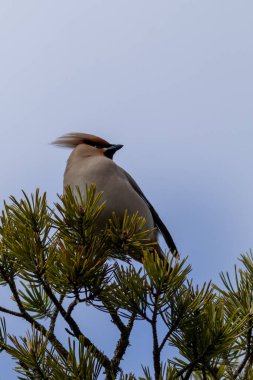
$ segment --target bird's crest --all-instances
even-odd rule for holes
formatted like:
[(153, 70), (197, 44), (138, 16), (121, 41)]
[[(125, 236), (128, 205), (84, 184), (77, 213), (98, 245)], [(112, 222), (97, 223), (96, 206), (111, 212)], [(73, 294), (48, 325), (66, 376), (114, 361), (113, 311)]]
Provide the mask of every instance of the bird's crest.
[(81, 133), (69, 133), (58, 138), (54, 141), (51, 143), (61, 147), (74, 148), (78, 145), (83, 144), (87, 144), (93, 146), (109, 147), (111, 145), (107, 141), (97, 136), (91, 134)]

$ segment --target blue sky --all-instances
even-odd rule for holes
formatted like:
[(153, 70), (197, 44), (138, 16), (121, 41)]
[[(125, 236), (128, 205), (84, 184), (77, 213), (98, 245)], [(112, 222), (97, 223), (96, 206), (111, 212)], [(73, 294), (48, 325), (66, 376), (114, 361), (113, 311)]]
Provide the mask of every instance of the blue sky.
[[(0, 3), (0, 97), (1, 179), (0, 204), (12, 194), (19, 196), (21, 188), (30, 194), (38, 187), (47, 192), (51, 205), (56, 199), (56, 193), (62, 191), (62, 176), (69, 152), (49, 145), (52, 140), (65, 133), (76, 131), (96, 134), (112, 142), (124, 144), (124, 148), (116, 154), (115, 161), (133, 175), (170, 230), (183, 256), (188, 256), (193, 268), (192, 276), (197, 284), (209, 280), (219, 281), (219, 271), (231, 272), (238, 256), (253, 246), (252, 157), (253, 123), (252, 100), (253, 96), (252, 1), (223, 0), (201, 1), (188, 0), (92, 1), (18, 1), (7, 0)], [(136, 329), (129, 355), (123, 363), (127, 370), (138, 369), (137, 352), (141, 363), (148, 364), (151, 356), (142, 347), (149, 344), (149, 332)], [(87, 334), (110, 353), (112, 346), (109, 341), (114, 332), (109, 323), (89, 310), (84, 312), (88, 322), (96, 320), (97, 324), (90, 324)], [(9, 324), (18, 335), (20, 326), (10, 319)], [(6, 365), (4, 378), (15, 379)], [(8, 302), (8, 295), (3, 292), (3, 302)]]

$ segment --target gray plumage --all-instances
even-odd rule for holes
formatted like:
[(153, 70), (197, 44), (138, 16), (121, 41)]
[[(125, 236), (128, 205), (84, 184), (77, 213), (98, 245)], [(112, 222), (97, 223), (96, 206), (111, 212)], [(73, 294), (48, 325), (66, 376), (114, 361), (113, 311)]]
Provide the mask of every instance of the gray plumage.
[[(123, 169), (112, 160), (113, 154), (123, 146), (108, 143), (107, 141), (93, 135), (80, 133), (72, 133), (61, 137), (53, 143), (59, 146), (74, 148), (68, 160), (64, 176), (64, 187), (68, 185), (75, 191), (78, 186), (86, 198), (85, 188), (94, 182), (97, 191), (103, 191), (103, 196), (102, 200), (106, 200), (106, 206), (99, 219), (102, 228), (104, 224), (110, 217), (113, 211), (119, 216), (123, 216), (126, 209), (130, 215), (138, 211), (140, 216), (143, 216), (146, 220), (146, 228), (151, 229), (155, 227), (161, 232), (171, 252), (176, 256), (179, 255), (176, 246), (168, 230), (151, 204), (133, 178)], [(157, 229), (150, 238), (157, 241)]]

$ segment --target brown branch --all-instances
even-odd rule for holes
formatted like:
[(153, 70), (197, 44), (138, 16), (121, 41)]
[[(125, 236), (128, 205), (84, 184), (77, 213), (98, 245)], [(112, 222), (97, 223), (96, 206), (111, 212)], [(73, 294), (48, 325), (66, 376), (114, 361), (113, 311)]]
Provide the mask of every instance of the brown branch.
[(0, 306), (0, 312), (1, 312), (12, 315), (14, 316), (23, 318), (23, 315), (21, 313), (14, 311), (10, 310)]
[(98, 349), (81, 331), (76, 322), (67, 312), (60, 303), (52, 291), (49, 285), (46, 280), (45, 280), (40, 276), (40, 280), (43, 287), (45, 291), (55, 305), (59, 310), (60, 313), (66, 322), (67, 322), (73, 333), (76, 338), (79, 339), (80, 335), (84, 337), (84, 343), (85, 347), (91, 348), (94, 355), (104, 367), (105, 369), (109, 368), (111, 363), (109, 358)]
[[(235, 380), (238, 377), (245, 367), (248, 361), (252, 355), (253, 354), (251, 350), (252, 331), (252, 327), (250, 327), (247, 333), (247, 346), (245, 356), (241, 363), (236, 372), (232, 375)], [(250, 317), (249, 325), (252, 326), (252, 317)]]
[(150, 323), (152, 323), (152, 319), (151, 319), (147, 316), (146, 312), (143, 312), (136, 302), (132, 299), (131, 298), (131, 302), (136, 309), (138, 310), (138, 314), (145, 320)]
[(69, 315), (70, 316), (76, 306), (80, 303), (89, 302), (94, 300), (97, 296), (98, 292), (95, 293), (90, 295), (84, 298), (80, 298), (78, 292), (75, 296), (74, 300), (70, 303), (68, 308), (67, 311), (67, 315)]
[(43, 336), (47, 337), (51, 343), (55, 348), (59, 354), (63, 356), (65, 358), (67, 358), (68, 354), (67, 350), (65, 349), (53, 333), (48, 332), (44, 326), (39, 323), (26, 311), (20, 298), (18, 293), (14, 279), (7, 276), (5, 272), (2, 267), (3, 266), (0, 266), (0, 270), (1, 274), (4, 279), (8, 284), (15, 300), (20, 311), (20, 313), (24, 319), (36, 328), (37, 330), (42, 332)]
[(43, 372), (41, 368), (35, 352), (33, 352), (33, 355), (35, 363), (35, 368), (32, 370), (34, 375), (34, 379), (36, 380), (38, 379), (43, 380), (47, 380), (47, 377), (45, 377)]
[[(43, 275), (38, 265), (35, 271), (38, 279), (41, 283), (45, 291), (71, 329), (74, 335), (78, 340), (80, 336), (84, 336), (84, 343), (85, 347), (91, 348), (94, 355), (97, 359), (104, 367), (105, 369), (109, 368), (111, 363), (108, 357), (104, 354), (86, 337), (82, 333), (77, 324), (75, 320), (66, 311), (53, 292), (47, 281), (43, 277)], [(12, 292), (20, 310), (20, 311), (25, 319), (35, 326), (35, 328), (42, 331), (43, 335), (47, 336), (50, 341), (54, 343), (55, 348), (59, 350), (64, 357), (67, 358), (68, 353), (55, 336), (51, 331), (48, 332), (43, 325), (41, 325), (33, 318), (27, 313), (19, 297), (19, 296), (13, 276), (11, 279), (5, 272), (3, 267), (1, 265), (0, 270), (4, 279), (9, 285)], [(39, 235), (39, 231), (36, 224), (34, 230), (37, 234), (37, 243), (43, 251), (44, 248)]]
[(127, 327), (125, 325), (122, 321), (114, 307), (108, 303), (110, 302), (104, 301), (103, 300), (103, 304), (108, 311), (112, 319), (112, 321), (118, 328), (120, 332), (124, 332)]
[(190, 376), (193, 371), (196, 364), (200, 362), (201, 362), (202, 358), (204, 358), (206, 351), (190, 363), (187, 365), (181, 370), (177, 373), (177, 377), (183, 376), (182, 375), (186, 372), (187, 372), (184, 379), (189, 379)]
[(121, 332), (124, 332), (126, 328), (126, 327), (118, 315), (116, 311), (109, 311), (110, 315), (112, 319), (112, 321), (118, 328)]
[(79, 302), (79, 301), (76, 297), (69, 305), (69, 306), (66, 313), (67, 313), (67, 316), (71, 316), (71, 314), (73, 311), (75, 307)]
[(121, 335), (116, 347), (113, 358), (112, 358), (111, 362), (110, 373), (107, 373), (107, 379), (111, 379), (111, 374), (113, 374), (115, 379), (119, 370), (119, 365), (125, 353), (127, 348), (129, 345), (129, 339), (134, 323), (136, 317), (136, 313), (133, 313), (130, 318), (127, 326), (126, 326), (121, 322), (124, 327), (121, 331)]
[(70, 335), (75, 338), (75, 335), (67, 328), (65, 328), (65, 331)]
[(159, 295), (160, 294), (156, 294), (155, 297), (155, 302), (152, 319), (151, 323), (153, 339), (153, 360), (155, 375), (155, 380), (159, 380), (160, 376), (161, 366), (160, 357), (160, 353), (158, 340), (157, 329), (157, 319), (158, 311), (157, 306)]
[[(188, 380), (190, 377), (193, 371), (193, 368), (189, 368), (189, 369), (186, 374), (184, 378), (184, 380)], [(182, 375), (178, 375), (178, 377), (180, 376)]]
[(164, 346), (171, 335), (176, 329), (178, 326), (181, 320), (183, 315), (180, 315), (176, 320), (171, 326), (171, 327), (165, 336), (160, 345), (159, 348), (160, 354), (161, 352), (164, 347)]
[[(51, 318), (49, 330), (50, 333), (53, 333), (55, 328), (56, 321), (59, 314), (59, 310), (56, 306), (55, 309)], [(65, 295), (61, 295), (59, 301), (59, 302), (61, 305), (64, 299)]]

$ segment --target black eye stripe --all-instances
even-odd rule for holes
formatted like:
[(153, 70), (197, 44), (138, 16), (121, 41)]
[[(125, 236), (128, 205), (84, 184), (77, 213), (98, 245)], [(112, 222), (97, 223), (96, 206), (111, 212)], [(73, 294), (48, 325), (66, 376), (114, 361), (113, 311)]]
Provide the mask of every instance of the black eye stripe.
[(100, 149), (106, 147), (106, 146), (99, 143), (98, 143), (91, 141), (88, 140), (87, 142), (87, 140), (83, 142), (88, 145), (89, 145), (98, 149)]

